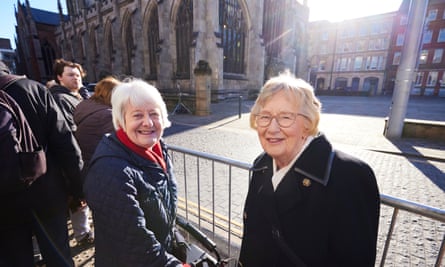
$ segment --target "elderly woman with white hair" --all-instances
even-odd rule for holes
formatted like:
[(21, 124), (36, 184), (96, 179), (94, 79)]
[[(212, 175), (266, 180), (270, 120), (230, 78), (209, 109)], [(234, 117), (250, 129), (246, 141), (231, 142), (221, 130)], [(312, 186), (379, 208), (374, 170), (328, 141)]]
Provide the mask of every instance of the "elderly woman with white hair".
[(265, 151), (254, 160), (251, 180), (244, 208), (244, 231), (239, 260), (242, 267), (299, 266), (374, 266), (375, 262), (379, 215), (380, 198), (375, 176), (368, 164), (354, 157), (334, 149), (324, 134), (319, 132), (318, 125), (320, 118), (321, 104), (314, 94), (312, 86), (286, 72), (267, 81), (263, 87), (251, 111), (250, 120), (251, 127), (256, 130), (260, 143)]
[(170, 126), (166, 106), (159, 92), (156, 88), (141, 80), (134, 80), (120, 84), (114, 89), (111, 100), (113, 123), (116, 131), (104, 137), (100, 142), (91, 160), (89, 169), (85, 179), (84, 189), (87, 201), (92, 210), (96, 236), (95, 245), (95, 267), (126, 266), (183, 266), (183, 263), (171, 254), (173, 249), (177, 200), (177, 188), (176, 181), (173, 175), (172, 166), (162, 137), (165, 128)]

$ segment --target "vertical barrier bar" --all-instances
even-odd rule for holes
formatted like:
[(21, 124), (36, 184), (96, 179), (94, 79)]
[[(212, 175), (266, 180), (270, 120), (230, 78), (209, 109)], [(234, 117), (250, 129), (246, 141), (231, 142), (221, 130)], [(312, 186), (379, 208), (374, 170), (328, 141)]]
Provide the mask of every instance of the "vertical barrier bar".
[(243, 98), (240, 94), (239, 98), (238, 109), (238, 118), (241, 118), (242, 110), (242, 98)]
[(440, 267), (441, 265), (442, 260), (445, 254), (445, 233), (440, 247), (438, 256), (436, 262), (435, 267)]
[(384, 267), (384, 265), (386, 258), (389, 246), (390, 240), (391, 242), (391, 237), (393, 232), (395, 223), (398, 213), (398, 208), (394, 208), (394, 209), (390, 225), (387, 235), (386, 241), (385, 242), (384, 249), (382, 254), (382, 258), (380, 263), (380, 267)]

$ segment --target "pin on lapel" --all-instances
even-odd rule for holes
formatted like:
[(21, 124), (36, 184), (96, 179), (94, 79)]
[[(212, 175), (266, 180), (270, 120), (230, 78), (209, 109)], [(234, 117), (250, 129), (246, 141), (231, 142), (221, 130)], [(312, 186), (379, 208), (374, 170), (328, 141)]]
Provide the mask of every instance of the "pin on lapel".
[(302, 182), (302, 185), (305, 187), (309, 187), (311, 184), (311, 180), (307, 178), (304, 178)]

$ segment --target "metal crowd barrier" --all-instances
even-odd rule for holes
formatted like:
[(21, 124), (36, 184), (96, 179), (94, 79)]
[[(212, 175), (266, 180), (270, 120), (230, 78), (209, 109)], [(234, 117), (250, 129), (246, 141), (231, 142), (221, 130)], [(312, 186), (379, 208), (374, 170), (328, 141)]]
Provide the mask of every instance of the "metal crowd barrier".
[[(169, 152), (172, 158), (178, 183), (179, 196), (178, 215), (185, 218), (194, 224), (216, 242), (221, 253), (226, 257), (237, 258), (242, 236), (242, 210), (249, 182), (251, 164), (242, 162), (219, 156), (172, 145), (169, 145)], [(382, 205), (377, 248), (377, 261), (375, 266), (441, 266), (445, 251), (445, 210), (381, 194), (381, 201)]]

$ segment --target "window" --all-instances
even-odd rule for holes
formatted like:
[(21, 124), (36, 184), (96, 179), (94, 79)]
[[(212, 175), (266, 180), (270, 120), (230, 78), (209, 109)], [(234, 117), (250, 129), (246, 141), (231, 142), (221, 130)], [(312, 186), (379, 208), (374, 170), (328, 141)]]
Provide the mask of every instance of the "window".
[(436, 71), (433, 71), (429, 72), (427, 80), (427, 86), (435, 86), (437, 82), (438, 72)]
[(439, 32), (439, 33), (438, 37), (437, 42), (445, 42), (445, 28), (441, 28)]
[(347, 42), (343, 44), (342, 52), (352, 52), (353, 43), (349, 42)]
[(366, 69), (369, 70), (379, 70), (383, 69), (384, 61), (384, 60), (383, 56), (369, 56), (367, 59), (366, 65)]
[(416, 74), (415, 85), (417, 86), (421, 86), (423, 81), (423, 72), (419, 72)]
[(326, 31), (325, 31), (321, 33), (321, 40), (323, 41), (327, 41), (329, 36), (328, 32)]
[(363, 61), (363, 57), (356, 57), (354, 61), (354, 70), (356, 71), (361, 70)]
[(371, 25), (371, 34), (378, 34), (379, 32), (380, 25), (378, 23), (374, 23), (372, 24)]
[(426, 64), (428, 57), (428, 50), (422, 50), (420, 54), (419, 60), (419, 64)]
[(431, 21), (436, 20), (437, 16), (437, 14), (438, 10), (436, 9), (431, 9), (433, 10), (429, 10), (428, 13), (427, 17), (427, 21)]
[(400, 25), (406, 25), (408, 22), (408, 17), (406, 15), (402, 15), (400, 18)]
[(432, 37), (432, 32), (433, 34), (432, 30), (428, 30), (424, 32), (423, 35), (423, 44), (427, 44), (431, 43)]
[[(238, 0), (220, 0), (219, 3), (220, 4), (219, 9), (220, 32), (222, 33), (223, 57), (223, 71), (226, 73), (231, 73), (240, 74), (244, 73), (244, 69), (246, 29), (243, 12)], [(284, 33), (276, 30), (271, 40), (273, 40), (280, 36)], [(265, 1), (265, 6), (267, 2), (271, 5), (271, 1)]]
[(147, 38), (148, 40), (149, 62), (150, 69), (149, 72), (152, 79), (156, 79), (157, 75), (157, 65), (156, 54), (160, 51), (159, 42), (159, 37), (158, 14), (158, 9), (156, 5), (151, 12), (147, 28), (148, 28)]
[[(264, 16), (263, 25), (263, 37), (266, 51), (266, 55), (271, 58), (277, 58), (282, 48), (282, 39), (283, 27), (283, 19), (282, 8), (274, 8), (274, 5), (276, 4), (276, 7), (281, 7), (285, 5), (282, 3), (272, 3), (274, 2), (270, 0), (266, 0), (264, 3), (264, 9), (263, 18)], [(321, 40), (327, 41), (328, 37), (327, 32), (322, 32), (321, 36)]]
[(319, 53), (322, 54), (327, 54), (328, 52), (327, 46), (326, 44), (322, 44), (321, 46), (320, 44)]
[(434, 54), (433, 58), (432, 63), (441, 63), (443, 54), (443, 49), (436, 49), (434, 50)]
[(326, 61), (324, 60), (320, 60), (319, 65), (319, 71), (323, 71), (326, 70)]
[(441, 87), (445, 87), (445, 72), (442, 73), (442, 78), (439, 82)]
[(367, 69), (370, 70), (376, 70), (378, 65), (378, 57), (376, 56), (371, 56), (373, 57), (368, 57), (367, 64)]
[(400, 64), (401, 56), (401, 52), (395, 52), (394, 55), (393, 59), (393, 63), (391, 64), (395, 65), (399, 65)]
[(340, 69), (342, 71), (347, 71), (348, 69), (348, 65), (349, 59), (347, 58), (341, 58)]
[(365, 46), (366, 44), (364, 40), (359, 40), (356, 44), (356, 51), (363, 51), (365, 50)]
[(359, 36), (365, 36), (367, 35), (369, 30), (367, 26), (365, 25), (363, 26), (359, 29)]
[(376, 40), (369, 40), (368, 46), (368, 50), (375, 50), (376, 48)]
[(179, 78), (186, 79), (190, 77), (190, 47), (192, 43), (193, 25), (193, 0), (182, 0), (177, 13), (176, 20), (175, 28), (176, 36), (176, 52), (177, 56), (176, 77)]
[(134, 54), (135, 42), (134, 44), (132, 25), (132, 21), (131, 16), (126, 23), (125, 32), (125, 40), (126, 52), (125, 50), (126, 59), (125, 63), (124, 72), (126, 74), (131, 74), (132, 72), (132, 61)]
[(398, 35), (397, 33), (396, 46), (403, 46), (404, 42), (404, 33), (399, 33)]

